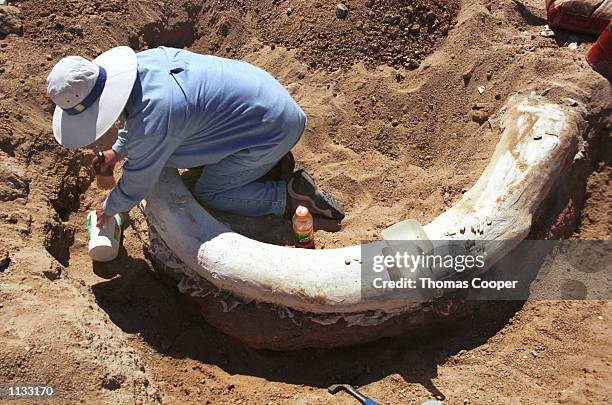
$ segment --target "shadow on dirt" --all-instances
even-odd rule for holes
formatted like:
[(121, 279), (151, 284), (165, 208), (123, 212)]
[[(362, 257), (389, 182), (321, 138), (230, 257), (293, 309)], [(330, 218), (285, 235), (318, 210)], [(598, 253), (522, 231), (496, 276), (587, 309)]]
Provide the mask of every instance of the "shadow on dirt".
[(177, 13), (180, 17), (174, 20), (171, 18), (172, 14), (166, 9), (162, 16), (161, 20), (151, 22), (143, 26), (138, 33), (129, 37), (128, 42), (131, 48), (139, 50), (161, 46), (166, 46), (180, 48), (190, 47), (199, 37), (198, 31), (197, 27), (198, 23), (197, 19), (202, 7), (188, 2), (183, 5), (183, 14)]
[(516, 0), (514, 0), (515, 6), (514, 5), (515, 10), (519, 13), (526, 23), (533, 26), (542, 26), (547, 23), (547, 19), (541, 17), (537, 15), (533, 12), (526, 6), (522, 3)]
[(232, 374), (252, 375), (273, 381), (322, 387), (337, 383), (348, 383), (359, 386), (396, 374), (407, 382), (420, 384), (441, 400), (446, 396), (431, 382), (437, 375), (438, 365), (443, 364), (459, 352), (476, 348), (500, 331), (508, 321), (522, 306), (523, 302), (482, 302), (472, 315), (461, 321), (446, 325), (444, 330), (430, 330), (417, 336), (403, 336), (382, 339), (373, 343), (337, 349), (308, 349), (286, 352), (277, 352), (252, 349), (218, 331), (203, 320), (197, 307), (184, 296), (161, 280), (145, 260), (130, 258), (123, 249), (119, 259), (111, 264), (98, 263), (94, 267), (94, 272), (108, 281), (94, 285), (92, 289), (99, 305), (124, 332), (141, 336), (144, 341), (159, 353), (177, 358), (189, 358), (197, 362), (215, 365)]

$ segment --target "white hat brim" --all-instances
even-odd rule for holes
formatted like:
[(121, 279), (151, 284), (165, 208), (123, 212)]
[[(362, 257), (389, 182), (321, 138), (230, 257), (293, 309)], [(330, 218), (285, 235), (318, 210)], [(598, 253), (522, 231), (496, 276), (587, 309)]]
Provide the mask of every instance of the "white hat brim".
[(91, 144), (104, 135), (112, 126), (121, 114), (129, 98), (137, 76), (137, 59), (136, 54), (130, 47), (122, 46), (108, 50), (92, 61), (107, 70), (107, 80), (103, 91), (97, 101), (82, 113), (75, 115), (70, 115), (63, 111), (60, 107), (56, 107), (53, 118), (53, 131), (55, 139), (62, 145), (69, 148), (80, 148)]

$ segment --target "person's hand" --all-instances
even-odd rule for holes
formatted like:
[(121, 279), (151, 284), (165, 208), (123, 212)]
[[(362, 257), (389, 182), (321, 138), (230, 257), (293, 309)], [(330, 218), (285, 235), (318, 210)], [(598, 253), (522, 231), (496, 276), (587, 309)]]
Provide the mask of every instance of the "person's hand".
[[(103, 163), (99, 166), (99, 172), (104, 172), (108, 167), (112, 167), (118, 162), (119, 158), (118, 154), (111, 148), (103, 152), (105, 158)], [(96, 171), (97, 166), (99, 163), (99, 158), (96, 154), (92, 161), (92, 168)]]
[(111, 216), (105, 214), (103, 208), (103, 203), (102, 201), (96, 210), (97, 224), (95, 225), (99, 228), (102, 228), (108, 219), (109, 221), (111, 217)]

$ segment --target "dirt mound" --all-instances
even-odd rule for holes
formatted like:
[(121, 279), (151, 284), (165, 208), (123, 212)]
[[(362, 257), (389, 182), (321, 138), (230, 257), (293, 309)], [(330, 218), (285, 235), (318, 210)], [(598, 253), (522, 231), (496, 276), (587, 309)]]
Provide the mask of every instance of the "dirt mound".
[(311, 2), (294, 7), (285, 7), (281, 5), (270, 12), (261, 16), (258, 22), (266, 41), (298, 49), (298, 55), (311, 69), (324, 68), (331, 70), (341, 67), (346, 68), (357, 62), (362, 62), (371, 67), (383, 64), (398, 68), (415, 69), (425, 57), (429, 55), (447, 34), (454, 24), (459, 2), (455, 0), (447, 1), (417, 0), (413, 1), (397, 0), (351, 2), (346, 14), (336, 11), (333, 3)]
[[(369, 66), (385, 65), (412, 70), (441, 43), (455, 23), (459, 1), (423, 0), (408, 1), (386, 0), (350, 2), (346, 16), (340, 17), (335, 5), (322, 2), (300, 2), (278, 1), (255, 3), (248, 3), (228, 1), (217, 4), (199, 4), (188, 1), (170, 1), (155, 10), (158, 18), (139, 27), (129, 37), (129, 45), (136, 49), (143, 49), (162, 45), (180, 47), (189, 47), (195, 50), (229, 56), (243, 56), (245, 46), (253, 36), (271, 47), (280, 46), (297, 50), (297, 57), (308, 65), (309, 69), (324, 68), (330, 70), (350, 67), (356, 62), (362, 62)], [(105, 8), (123, 13), (128, 6), (111, 6)], [(57, 23), (47, 23), (47, 27), (58, 29)], [(97, 10), (89, 7), (89, 12)]]

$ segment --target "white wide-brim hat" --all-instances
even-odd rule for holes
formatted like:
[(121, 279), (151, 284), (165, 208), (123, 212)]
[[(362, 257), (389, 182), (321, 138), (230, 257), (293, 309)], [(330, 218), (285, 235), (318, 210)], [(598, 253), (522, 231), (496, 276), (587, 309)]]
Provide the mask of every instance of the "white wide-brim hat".
[(93, 63), (105, 68), (107, 76), (105, 86), (100, 96), (92, 105), (82, 112), (76, 115), (70, 115), (60, 107), (56, 107), (53, 118), (53, 131), (55, 139), (62, 145), (69, 148), (80, 148), (91, 144), (104, 135), (113, 125), (120, 116), (129, 98), (137, 76), (137, 59), (136, 54), (130, 47), (122, 46), (108, 50), (93, 60)]

